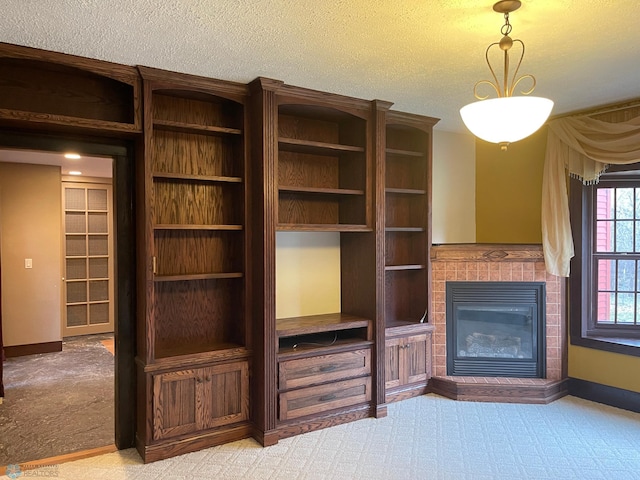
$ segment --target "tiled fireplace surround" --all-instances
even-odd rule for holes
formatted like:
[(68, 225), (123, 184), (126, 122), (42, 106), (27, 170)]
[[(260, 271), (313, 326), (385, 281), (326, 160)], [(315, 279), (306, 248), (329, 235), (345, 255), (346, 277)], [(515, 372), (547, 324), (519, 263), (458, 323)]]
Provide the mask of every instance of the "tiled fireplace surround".
[[(547, 403), (566, 394), (566, 354), (565, 289), (563, 279), (546, 272), (541, 245), (466, 244), (432, 246), (432, 321), (434, 325), (433, 366), (432, 390), (452, 398), (459, 399), (532, 403)], [(492, 377), (471, 377), (447, 376), (446, 355), (446, 281), (501, 281), (546, 282), (546, 379), (535, 379)]]

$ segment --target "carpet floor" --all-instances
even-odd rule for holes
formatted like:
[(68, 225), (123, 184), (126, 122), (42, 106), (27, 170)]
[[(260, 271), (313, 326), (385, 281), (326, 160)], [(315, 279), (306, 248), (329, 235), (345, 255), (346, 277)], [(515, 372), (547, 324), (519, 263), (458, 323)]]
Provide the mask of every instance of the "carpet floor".
[(62, 352), (32, 355), (6, 359), (4, 367), (5, 398), (0, 407), (0, 465), (16, 464), (114, 444), (114, 357), (102, 342), (109, 341), (112, 335), (92, 335), (64, 339)]
[(640, 414), (630, 412), (568, 396), (548, 405), (530, 405), (455, 401), (429, 394), (389, 405), (389, 416), (379, 419), (366, 419), (282, 440), (274, 446), (263, 448), (253, 440), (247, 439), (145, 465), (133, 448), (77, 461), (44, 467), (41, 474), (65, 480), (148, 480), (155, 479), (190, 480), (334, 480), (559, 480), (569, 479), (592, 480), (640, 480)]

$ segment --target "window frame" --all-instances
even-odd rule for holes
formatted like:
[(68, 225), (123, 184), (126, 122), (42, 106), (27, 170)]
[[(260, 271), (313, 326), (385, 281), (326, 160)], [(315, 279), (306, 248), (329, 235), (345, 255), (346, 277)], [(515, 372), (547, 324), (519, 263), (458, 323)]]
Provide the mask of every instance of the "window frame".
[[(569, 203), (571, 226), (573, 234), (575, 254), (571, 261), (571, 271), (569, 279), (569, 300), (570, 340), (571, 344), (636, 356), (640, 356), (640, 326), (636, 327), (609, 325), (596, 325), (596, 312), (597, 306), (594, 300), (597, 294), (597, 280), (594, 276), (596, 271), (595, 266), (599, 255), (593, 253), (596, 229), (596, 217), (594, 212), (596, 185), (583, 185), (581, 181), (571, 178), (570, 183)], [(640, 162), (628, 165), (611, 166), (601, 179), (600, 188), (603, 181), (616, 187), (632, 185), (640, 189)], [(624, 256), (628, 259), (640, 259), (640, 253)]]

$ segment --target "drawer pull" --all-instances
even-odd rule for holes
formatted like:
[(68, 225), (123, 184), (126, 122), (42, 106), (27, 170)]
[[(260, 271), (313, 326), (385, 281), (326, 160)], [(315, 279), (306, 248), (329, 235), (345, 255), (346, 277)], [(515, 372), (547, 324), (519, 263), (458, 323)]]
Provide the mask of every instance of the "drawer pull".
[(323, 365), (325, 366), (321, 366), (319, 369), (320, 372), (328, 372), (332, 371), (336, 369), (336, 365)]
[(336, 395), (334, 394), (330, 394), (328, 395), (320, 396), (319, 401), (323, 402), (332, 400), (336, 398)]

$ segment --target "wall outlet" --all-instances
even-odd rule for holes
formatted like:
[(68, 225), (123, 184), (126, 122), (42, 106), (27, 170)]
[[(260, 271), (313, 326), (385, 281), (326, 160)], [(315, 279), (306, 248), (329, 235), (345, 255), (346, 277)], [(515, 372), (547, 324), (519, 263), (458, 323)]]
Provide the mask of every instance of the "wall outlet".
[(25, 269), (31, 269), (32, 267), (32, 259), (30, 258), (26, 258), (25, 261)]

